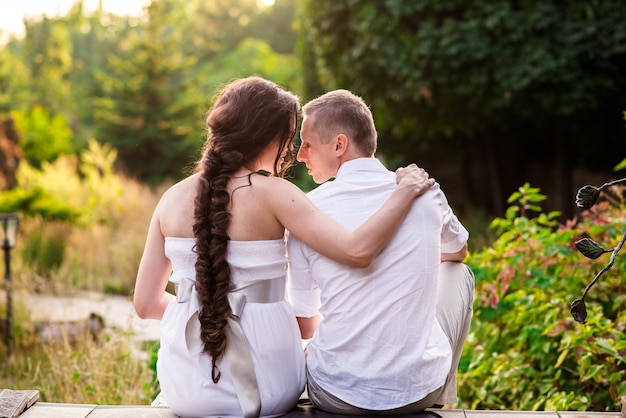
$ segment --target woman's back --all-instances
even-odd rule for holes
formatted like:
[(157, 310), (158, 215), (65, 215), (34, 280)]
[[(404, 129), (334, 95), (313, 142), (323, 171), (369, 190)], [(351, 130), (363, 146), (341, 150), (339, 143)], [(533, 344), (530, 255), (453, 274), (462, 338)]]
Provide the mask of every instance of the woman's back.
[[(282, 179), (267, 177), (243, 168), (230, 179), (228, 190), (231, 196), (230, 213), (230, 224), (227, 232), (230, 239), (234, 241), (256, 241), (282, 239), (284, 235), (285, 229), (269, 210), (265, 207), (267, 200), (276, 189), (281, 187)], [(158, 207), (161, 230), (164, 236), (193, 238), (194, 204), (199, 174), (195, 174), (173, 186), (164, 195)]]

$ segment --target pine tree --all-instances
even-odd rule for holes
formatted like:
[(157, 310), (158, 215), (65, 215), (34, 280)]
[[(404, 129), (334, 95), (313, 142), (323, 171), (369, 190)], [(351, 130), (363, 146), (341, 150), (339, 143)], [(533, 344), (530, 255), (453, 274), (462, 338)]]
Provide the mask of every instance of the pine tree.
[(121, 55), (109, 57), (111, 71), (101, 75), (103, 97), (95, 99), (99, 141), (111, 143), (118, 151), (119, 161), (128, 174), (149, 183), (158, 183), (166, 178), (179, 179), (184, 175), (183, 168), (196, 159), (203, 135), (202, 115), (205, 109), (192, 88), (190, 74), (196, 60), (182, 54), (181, 42), (175, 27), (180, 11), (179, 3), (170, 0), (151, 3), (147, 10), (147, 21), (141, 23), (120, 46)]

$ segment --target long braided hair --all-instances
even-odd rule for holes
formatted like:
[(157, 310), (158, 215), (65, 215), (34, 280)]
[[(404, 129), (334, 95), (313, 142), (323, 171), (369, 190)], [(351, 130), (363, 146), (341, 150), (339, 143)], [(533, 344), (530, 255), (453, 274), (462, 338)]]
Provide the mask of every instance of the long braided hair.
[(227, 188), (229, 180), (237, 170), (256, 159), (267, 146), (278, 138), (279, 145), (275, 160), (273, 174), (282, 177), (287, 169), (296, 162), (291, 151), (281, 162), (284, 148), (291, 149), (295, 133), (294, 128), (300, 106), (298, 98), (275, 84), (259, 77), (250, 77), (233, 81), (222, 90), (207, 115), (206, 121), (208, 135), (198, 167), (200, 174), (195, 202), (193, 231), (196, 239), (196, 287), (201, 305), (199, 316), (204, 352), (212, 356), (212, 379), (216, 384), (222, 376), (216, 364), (227, 347), (225, 329), (231, 310), (227, 296), (232, 289), (230, 268), (227, 259), (228, 229), (230, 221), (229, 205), (231, 198)]

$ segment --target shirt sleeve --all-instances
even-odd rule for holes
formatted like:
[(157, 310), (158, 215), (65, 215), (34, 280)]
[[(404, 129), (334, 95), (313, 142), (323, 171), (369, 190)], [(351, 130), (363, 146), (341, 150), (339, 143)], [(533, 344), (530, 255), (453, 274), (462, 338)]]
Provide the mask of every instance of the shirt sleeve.
[(299, 240), (292, 235), (287, 234), (287, 254), (288, 258), (287, 277), (287, 297), (293, 308), (296, 316), (306, 318), (312, 317), (319, 313), (320, 301), (320, 290), (313, 278), (310, 270), (308, 258), (306, 254), (306, 246)]
[(445, 195), (441, 193), (443, 201), (443, 223), (441, 241), (441, 253), (455, 253), (462, 249), (465, 244), (466, 244), (469, 237), (469, 233), (466, 229), (460, 222), (449, 205)]

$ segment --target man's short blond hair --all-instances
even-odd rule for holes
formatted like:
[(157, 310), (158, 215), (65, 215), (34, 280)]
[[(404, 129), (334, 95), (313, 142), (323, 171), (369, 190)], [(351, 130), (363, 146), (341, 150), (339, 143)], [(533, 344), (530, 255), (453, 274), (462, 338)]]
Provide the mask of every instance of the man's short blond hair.
[(367, 157), (371, 156), (375, 153), (377, 146), (377, 132), (371, 111), (363, 99), (347, 90), (339, 89), (327, 93), (307, 103), (303, 108), (303, 115), (312, 119), (312, 128), (320, 137), (321, 143), (327, 143), (335, 136), (341, 134), (348, 136), (355, 146), (358, 152)]

